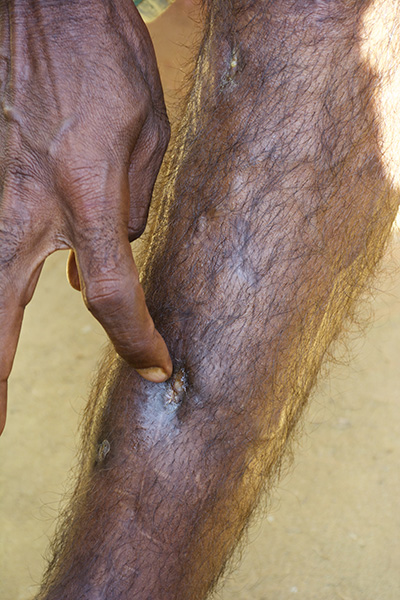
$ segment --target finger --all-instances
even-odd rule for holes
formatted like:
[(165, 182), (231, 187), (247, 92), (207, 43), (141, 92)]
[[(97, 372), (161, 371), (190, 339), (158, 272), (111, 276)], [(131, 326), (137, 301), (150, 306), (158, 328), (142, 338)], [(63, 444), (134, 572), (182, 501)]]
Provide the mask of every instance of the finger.
[(84, 299), (88, 308), (102, 325), (113, 343), (118, 354), (130, 364), (146, 379), (156, 382), (164, 381), (172, 375), (172, 363), (165, 342), (155, 328), (146, 305), (144, 293), (139, 281), (138, 272), (134, 262), (126, 231), (124, 235), (107, 237), (102, 244), (98, 244), (96, 248), (79, 246), (75, 249), (77, 266)]
[(20, 332), (25, 306), (31, 299), (41, 271), (43, 263), (34, 268), (30, 274), (19, 264), (15, 263), (11, 267), (3, 265), (0, 271), (0, 330), (2, 333), (2, 344), (0, 348), (0, 435), (4, 429), (6, 420), (7, 402), (7, 382), (12, 368)]
[(155, 183), (168, 145), (170, 134), (169, 124), (166, 116), (162, 119), (151, 116), (146, 122), (137, 141), (130, 158), (129, 179), (130, 202), (129, 219), (129, 240), (133, 241), (143, 233), (147, 220), (149, 208)]
[(67, 273), (67, 278), (72, 288), (78, 291), (81, 291), (81, 287), (78, 270), (76, 262), (75, 252), (72, 250), (70, 250), (68, 255), (66, 271)]

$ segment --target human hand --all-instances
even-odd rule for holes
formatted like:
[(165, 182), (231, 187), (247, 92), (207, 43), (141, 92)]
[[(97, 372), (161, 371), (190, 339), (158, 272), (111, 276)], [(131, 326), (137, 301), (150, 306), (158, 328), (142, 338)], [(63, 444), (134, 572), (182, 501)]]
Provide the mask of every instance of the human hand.
[(70, 285), (81, 290), (86, 305), (103, 326), (119, 354), (149, 380), (158, 382), (167, 379), (173, 370), (167, 349), (148, 312), (129, 243), (141, 234), (145, 226), (152, 190), (169, 138), (169, 128), (155, 58), (148, 32), (131, 0), (62, 0), (55, 3), (48, 0), (11, 0), (0, 4), (0, 220), (0, 433), (5, 425), (7, 383), (15, 353), (25, 306), (31, 299), (46, 257), (57, 249), (71, 249), (68, 265)]

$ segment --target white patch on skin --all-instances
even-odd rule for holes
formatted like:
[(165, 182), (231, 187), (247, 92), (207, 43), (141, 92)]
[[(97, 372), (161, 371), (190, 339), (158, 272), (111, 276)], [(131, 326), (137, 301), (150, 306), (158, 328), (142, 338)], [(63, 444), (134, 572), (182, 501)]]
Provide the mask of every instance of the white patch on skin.
[(232, 266), (231, 277), (231, 281), (234, 285), (235, 282), (240, 290), (241, 286), (245, 285), (247, 290), (250, 287), (251, 290), (255, 290), (258, 285), (258, 279), (250, 261), (244, 262), (242, 261), (241, 263), (236, 265), (237, 266)]

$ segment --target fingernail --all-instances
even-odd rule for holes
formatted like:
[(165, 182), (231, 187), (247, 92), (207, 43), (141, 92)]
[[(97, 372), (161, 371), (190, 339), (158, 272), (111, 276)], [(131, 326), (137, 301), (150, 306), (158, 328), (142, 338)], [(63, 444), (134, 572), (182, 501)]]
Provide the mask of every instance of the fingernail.
[(152, 382), (159, 383), (166, 381), (169, 377), (168, 373), (159, 367), (148, 367), (150, 368), (136, 369), (137, 373), (145, 379)]

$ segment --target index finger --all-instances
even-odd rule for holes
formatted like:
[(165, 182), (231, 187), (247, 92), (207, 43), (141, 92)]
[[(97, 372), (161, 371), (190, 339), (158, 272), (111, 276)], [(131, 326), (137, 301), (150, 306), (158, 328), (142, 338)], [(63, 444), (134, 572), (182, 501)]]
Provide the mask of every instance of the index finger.
[(125, 236), (107, 237), (100, 246), (97, 242), (94, 247), (85, 244), (78, 246), (75, 250), (81, 288), (85, 304), (106, 331), (119, 355), (135, 368), (141, 376), (150, 381), (163, 382), (172, 375), (172, 364), (166, 344), (157, 330), (147, 308), (144, 293), (139, 281), (139, 275), (132, 254), (127, 234)]

